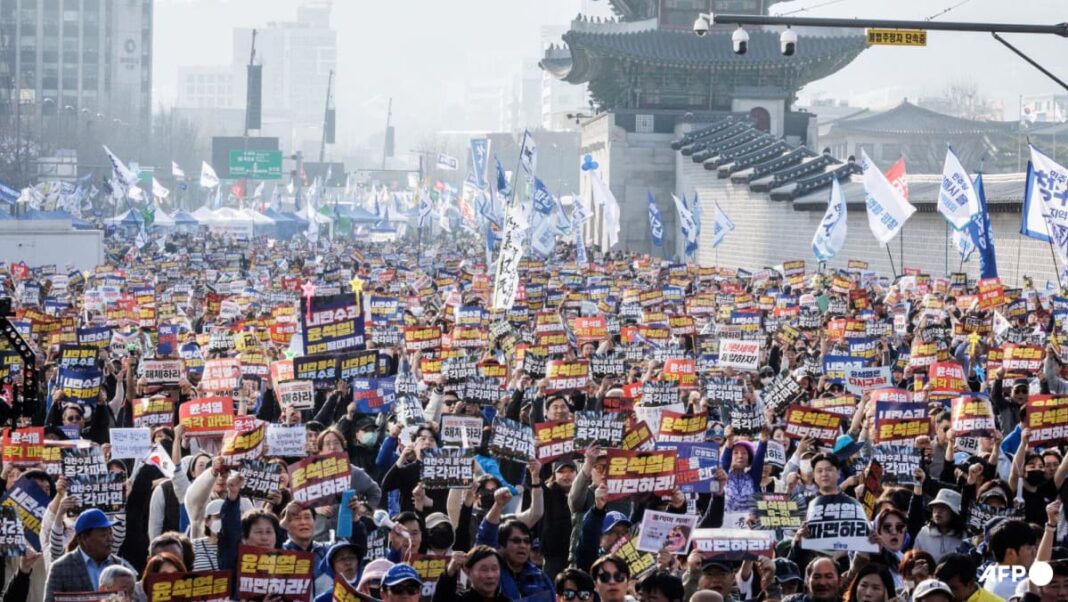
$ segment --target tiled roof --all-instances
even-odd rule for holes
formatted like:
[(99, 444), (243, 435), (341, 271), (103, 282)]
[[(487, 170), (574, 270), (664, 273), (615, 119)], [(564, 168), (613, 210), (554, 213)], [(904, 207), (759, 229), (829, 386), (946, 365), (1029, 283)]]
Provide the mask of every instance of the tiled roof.
[(912, 104), (906, 101), (896, 107), (887, 111), (839, 120), (831, 128), (831, 132), (842, 131), (882, 134), (888, 133), (895, 134), (956, 135), (987, 134), (993, 132), (1015, 130), (1017, 123), (968, 120), (939, 113)]

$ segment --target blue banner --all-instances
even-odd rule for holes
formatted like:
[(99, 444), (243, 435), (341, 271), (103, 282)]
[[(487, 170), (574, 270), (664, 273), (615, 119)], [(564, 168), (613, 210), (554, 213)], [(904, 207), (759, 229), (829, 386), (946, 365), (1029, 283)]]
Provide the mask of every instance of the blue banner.
[(23, 525), (25, 538), (30, 545), (38, 551), (42, 551), (40, 540), (41, 523), (49, 502), (48, 493), (44, 491), (31, 479), (23, 477), (10, 486), (0, 502), (1, 505), (15, 508)]
[(311, 355), (333, 353), (350, 349), (361, 349), (365, 348), (364, 316), (355, 294), (350, 292), (326, 296), (302, 297), (300, 303), (300, 314), (305, 355)]
[(978, 199), (980, 211), (971, 221), (968, 226), (974, 246), (979, 251), (980, 275), (982, 279), (998, 277), (995, 248), (982, 178), (982, 174), (978, 174), (975, 179), (974, 184)]
[(659, 208), (651, 191), (647, 191), (648, 207), (648, 211), (651, 234), (652, 241), (654, 246), (659, 247), (663, 246), (663, 225)]
[(470, 140), (472, 167), (476, 187), (480, 189), (484, 189), (486, 185), (486, 172), (488, 161), (488, 157), (489, 143), (488, 139), (483, 138)]
[(555, 209), (556, 201), (548, 189), (540, 179), (534, 177), (532, 197), (532, 201), (534, 210), (546, 216), (551, 215)]

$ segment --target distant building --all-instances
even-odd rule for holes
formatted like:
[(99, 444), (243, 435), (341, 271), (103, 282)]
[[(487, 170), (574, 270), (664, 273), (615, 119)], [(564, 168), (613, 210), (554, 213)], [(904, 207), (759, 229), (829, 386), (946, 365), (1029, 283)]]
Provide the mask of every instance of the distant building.
[[(541, 74), (541, 128), (552, 130), (579, 130), (579, 119), (574, 116), (591, 112), (588, 102), (586, 86), (570, 84), (555, 77), (547, 70), (543, 70)], [(543, 51), (562, 44), (561, 39), (568, 28), (561, 26), (542, 26), (541, 33)]]
[(72, 121), (76, 119), (119, 120), (146, 132), (151, 118), (153, 7), (151, 0), (62, 0), (0, 0), (0, 118), (7, 119), (15, 113), (15, 100), (19, 99), (22, 119), (33, 118), (45, 128), (49, 117)]
[[(278, 136), (280, 147), (287, 149), (300, 149), (317, 156), (321, 136), (329, 73), (336, 68), (337, 31), (330, 26), (331, 2), (316, 1), (298, 6), (296, 22), (271, 22), (257, 29), (255, 63), (263, 66), (262, 83), (262, 136)], [(246, 69), (250, 56), (253, 28), (234, 28), (232, 71), (237, 106), (244, 108), (247, 88)]]
[(1068, 121), (1068, 95), (1043, 95), (1039, 96), (1022, 97), (1022, 111), (1021, 120), (1026, 122), (1037, 123), (1062, 122)]
[(230, 67), (216, 66), (206, 67), (199, 66), (195, 67), (178, 67), (178, 90), (176, 107), (183, 108), (232, 108), (236, 106), (243, 106), (243, 103), (237, 104), (234, 92), (234, 73)]

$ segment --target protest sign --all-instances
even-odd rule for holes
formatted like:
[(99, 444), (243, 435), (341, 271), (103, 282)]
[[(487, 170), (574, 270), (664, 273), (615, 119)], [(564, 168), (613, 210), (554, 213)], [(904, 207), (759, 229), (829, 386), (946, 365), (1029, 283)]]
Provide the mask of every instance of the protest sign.
[(846, 388), (849, 392), (859, 395), (880, 388), (892, 386), (891, 375), (891, 371), (889, 366), (882, 366), (880, 367), (850, 367), (846, 369), (845, 377), (846, 381)]
[(26, 540), (24, 528), (19, 517), (19, 512), (13, 507), (5, 505), (0, 505), (0, 556), (7, 557), (20, 557), (26, 553)]
[(4, 465), (19, 466), (31, 466), (43, 461), (45, 452), (44, 447), (44, 427), (28, 427), (20, 429), (4, 429), (2, 440), (2, 461)]
[(785, 447), (782, 443), (773, 440), (769, 440), (766, 445), (765, 458), (765, 464), (775, 467), (784, 468), (787, 460)]
[(103, 377), (102, 372), (96, 368), (61, 368), (58, 372), (57, 387), (62, 390), (65, 396), (71, 400), (87, 405), (94, 406), (98, 400)]
[(762, 392), (762, 399), (766, 407), (770, 408), (777, 414), (781, 414), (792, 403), (801, 402), (806, 396), (798, 382), (789, 374), (779, 374)]
[(1026, 408), (1026, 427), (1032, 431), (1028, 442), (1030, 447), (1044, 446), (1053, 443), (1060, 443), (1068, 437), (1068, 397), (1049, 395), (1031, 395), (1028, 400)]
[(994, 413), (990, 399), (987, 395), (980, 393), (970, 393), (953, 399), (951, 405), (951, 427), (956, 435), (961, 436), (989, 437), (994, 435), (996, 428)]
[(602, 316), (594, 317), (581, 317), (574, 320), (572, 326), (572, 331), (579, 345), (587, 343), (598, 343), (608, 337), (607, 320)]
[(258, 425), (248, 430), (237, 430), (236, 425), (234, 430), (228, 431), (224, 436), (221, 454), (230, 466), (246, 461), (260, 458), (264, 453), (264, 444), (268, 423), (260, 421)]
[(688, 548), (690, 537), (697, 523), (697, 517), (648, 510), (644, 513), (639, 534), (637, 549), (646, 552), (658, 553), (663, 550), (675, 554), (684, 554)]
[(406, 351), (410, 354), (419, 351), (425, 351), (439, 348), (441, 344), (442, 334), (441, 330), (436, 326), (406, 326), (404, 329), (404, 338)]
[(702, 382), (704, 391), (704, 397), (713, 403), (726, 404), (737, 404), (742, 402), (745, 396), (746, 387), (744, 380), (739, 377), (713, 376), (704, 379)]
[(870, 528), (864, 508), (858, 501), (842, 494), (815, 497), (810, 503), (806, 515), (807, 536), (801, 541), (801, 548), (807, 550), (832, 551), (845, 550), (863, 552), (877, 552), (879, 545), (869, 542)]
[(795, 498), (787, 494), (767, 493), (758, 493), (755, 505), (755, 515), (757, 519), (757, 529), (776, 531), (780, 538), (785, 531), (792, 532), (800, 528), (803, 519), (804, 511)]
[(664, 408), (678, 405), (680, 402), (680, 393), (677, 383), (669, 381), (652, 380), (648, 380), (641, 384), (641, 395), (640, 400), (643, 407), (651, 407)]
[(57, 359), (58, 366), (61, 368), (95, 368), (99, 353), (99, 348), (88, 345), (71, 345), (65, 344), (60, 346), (59, 355)]
[(563, 420), (538, 423), (534, 426), (536, 449), (536, 458), (543, 464), (561, 458), (570, 456), (575, 450), (575, 441), (576, 425), (574, 421)]
[(420, 479), (426, 489), (462, 489), (470, 487), (474, 477), (474, 455), (470, 449), (449, 448), (436, 450), (424, 450), (421, 460), (422, 465)]
[(675, 487), (676, 450), (652, 451), (632, 451), (608, 449), (608, 464), (605, 475), (605, 481), (609, 500), (624, 499), (639, 493), (651, 493), (655, 495), (664, 495), (670, 493)]
[(364, 598), (359, 593), (356, 588), (355, 584), (350, 584), (346, 578), (340, 574), (335, 574), (333, 585), (331, 592), (331, 602), (363, 602)]
[(988, 504), (982, 502), (974, 501), (968, 507), (965, 525), (967, 533), (972, 535), (976, 535), (984, 533), (985, 527), (992, 519), (999, 518), (1015, 518), (1022, 519), (1024, 515), (1024, 509), (1011, 506), (1002, 508), (996, 508)]
[(622, 559), (626, 564), (632, 578), (639, 579), (656, 568), (657, 554), (650, 552), (644, 552), (637, 549), (639, 538), (631, 532), (618, 539), (609, 551), (613, 555)]
[(347, 453), (337, 453), (306, 458), (289, 467), (290, 485), (293, 500), (306, 509), (335, 503), (340, 495), (350, 487), (351, 479), (350, 467)]
[(620, 353), (615, 353), (611, 354), (601, 354), (595, 355), (590, 358), (590, 368), (593, 378), (600, 379), (606, 376), (617, 377), (623, 377), (626, 371), (626, 359), (624, 355)]
[(878, 461), (884, 472), (887, 482), (900, 485), (911, 485), (915, 482), (913, 475), (915, 470), (922, 466), (922, 451), (913, 445), (880, 444), (872, 447), (872, 458)]
[(177, 384), (182, 376), (183, 368), (183, 362), (180, 360), (144, 360), (141, 364), (141, 374), (147, 384)]
[(823, 374), (829, 379), (837, 379), (845, 381), (848, 371), (862, 368), (867, 364), (867, 360), (863, 358), (846, 355), (827, 355), (822, 358)]
[(483, 426), (483, 418), (475, 416), (467, 416), (452, 414), (444, 414), (441, 418), (441, 439), (444, 447), (475, 448), (479, 446), (482, 438)]
[(339, 352), (350, 349), (363, 349), (365, 343), (364, 318), (355, 293), (342, 293), (327, 296), (302, 297), (300, 304), (300, 318), (302, 326), (304, 353), (310, 355)]
[(1016, 378), (1032, 376), (1037, 374), (1041, 371), (1044, 354), (1044, 350), (1041, 346), (1031, 345), (1005, 344), (1001, 349), (1003, 354), (1001, 367), (1004, 369), (1004, 378)]
[(115, 590), (107, 591), (85, 592), (55, 592), (53, 602), (126, 602), (127, 598), (123, 593)]
[(652, 431), (648, 424), (643, 420), (631, 425), (626, 432), (622, 441), (619, 446), (622, 450), (637, 450), (642, 451), (656, 449), (656, 442)]
[(787, 411), (786, 418), (785, 433), (787, 437), (795, 439), (814, 438), (828, 445), (833, 445), (839, 434), (842, 421), (842, 417), (835, 413), (806, 407), (798, 405), (790, 405)]
[(959, 363), (952, 361), (938, 362), (931, 365), (928, 372), (928, 383), (931, 388), (929, 393), (930, 399), (939, 399), (956, 396), (968, 389), (967, 382), (963, 368)]
[(488, 444), (488, 448), (495, 457), (506, 460), (511, 460), (524, 463), (535, 457), (535, 447), (533, 431), (531, 427), (510, 419), (496, 416), (492, 424)]
[(732, 368), (745, 371), (755, 371), (759, 365), (760, 355), (760, 342), (754, 341), (731, 339), (721, 339), (719, 346), (719, 367)]
[(574, 444), (576, 449), (583, 449), (594, 443), (603, 447), (614, 447), (619, 445), (623, 438), (627, 423), (627, 417), (619, 414), (597, 412), (593, 411), (581, 411), (575, 413), (575, 433)]
[(275, 392), (278, 402), (281, 407), (290, 407), (302, 410), (310, 410), (314, 408), (315, 395), (313, 382), (305, 380), (292, 380), (276, 384), (275, 388)]
[(78, 475), (68, 478), (68, 494), (76, 500), (76, 506), (68, 512), (68, 516), (76, 516), (86, 509), (96, 508), (108, 513), (119, 513), (125, 508), (125, 480), (118, 475), (110, 473), (103, 475), (92, 476), (86, 475)]
[(708, 424), (708, 413), (704, 412), (694, 415), (688, 415), (664, 410), (661, 417), (658, 434), (656, 438), (658, 442), (700, 442), (704, 440)]
[(199, 389), (206, 392), (231, 393), (239, 387), (240, 383), (241, 373), (239, 360), (235, 358), (217, 358), (205, 360), (203, 372), (199, 385)]
[(244, 479), (244, 483), (241, 490), (241, 495), (251, 498), (266, 500), (270, 494), (280, 491), (281, 481), (281, 475), (284, 467), (280, 464), (257, 460), (245, 460), (238, 465), (238, 470)]
[(234, 418), (234, 404), (232, 399), (228, 397), (210, 397), (194, 399), (183, 403), (179, 408), (179, 419), (187, 434), (198, 436), (220, 436), (233, 428)]
[(720, 468), (719, 452), (717, 447), (710, 443), (666, 443), (657, 445), (657, 449), (676, 449), (677, 459), (676, 485), (682, 493), (719, 493), (720, 484), (716, 477), (717, 473)]
[(241, 544), (238, 549), (237, 578), (237, 592), (239, 600), (262, 599), (268, 594), (278, 594), (289, 602), (311, 602), (313, 591), (313, 572), (314, 554), (310, 552), (268, 549)]
[(294, 379), (312, 381), (316, 389), (327, 390), (334, 388), (338, 375), (338, 361), (336, 357), (311, 356), (294, 358), (293, 363)]
[(691, 539), (693, 551), (700, 553), (703, 558), (717, 558), (736, 562), (773, 556), (775, 543), (772, 531), (760, 531), (740, 529), (708, 528), (694, 529)]
[(73, 448), (61, 448), (61, 472), (62, 476), (69, 478), (81, 475), (96, 476), (104, 475), (108, 472), (103, 452), (100, 447), (75, 447)]
[(131, 404), (134, 427), (172, 426), (174, 422), (174, 403), (170, 398), (158, 395), (148, 398), (138, 398)]
[(348, 381), (360, 377), (375, 377), (378, 373), (378, 368), (379, 352), (375, 349), (361, 350), (347, 352), (338, 356), (338, 367), (339, 373), (338, 378)]
[(869, 520), (874, 518), (876, 504), (883, 491), (883, 468), (879, 461), (873, 457), (863, 471), (863, 494), (860, 501)]
[(827, 397), (819, 397), (811, 400), (811, 408), (823, 410), (834, 413), (847, 419), (851, 418), (856, 409), (858, 401), (854, 395), (849, 394)]
[(388, 378), (355, 378), (351, 380), (353, 400), (356, 404), (356, 413), (367, 414), (388, 412), (395, 400), (394, 381)]
[(421, 600), (429, 600), (433, 598), (438, 581), (444, 573), (451, 559), (449, 555), (425, 554), (419, 554), (411, 561), (411, 565), (423, 582), (423, 588), (421, 594)]
[(151, 602), (225, 602), (230, 600), (230, 583), (231, 573), (227, 571), (199, 571), (180, 573), (154, 573), (145, 575), (144, 589), (147, 600)]
[(25, 477), (21, 477), (10, 485), (0, 502), (0, 507), (11, 508), (15, 510), (22, 526), (27, 543), (37, 551), (43, 551), (39, 538), (42, 520), (50, 501), (47, 492), (43, 491), (37, 483), (31, 479)]
[(503, 380), (497, 378), (493, 378), (474, 377), (468, 379), (464, 382), (459, 394), (462, 399), (468, 403), (483, 405), (493, 405), (497, 403), (505, 393)]
[(567, 391), (585, 389), (589, 381), (590, 369), (588, 360), (552, 360), (547, 362), (544, 393), (549, 394)]
[(765, 425), (766, 420), (758, 405), (752, 404), (730, 404), (722, 406), (726, 414), (724, 421), (728, 423), (736, 434), (750, 436), (760, 432)]
[(287, 457), (302, 457), (306, 455), (307, 437), (306, 426), (302, 424), (296, 425), (285, 425), (272, 423), (267, 425), (266, 440), (266, 453), (272, 456)]

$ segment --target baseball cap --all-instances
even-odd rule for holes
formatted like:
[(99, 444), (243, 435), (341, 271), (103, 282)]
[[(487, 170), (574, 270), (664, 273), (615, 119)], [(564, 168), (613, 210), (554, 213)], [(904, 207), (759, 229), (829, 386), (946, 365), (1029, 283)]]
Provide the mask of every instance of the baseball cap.
[(703, 561), (701, 566), (702, 572), (716, 568), (730, 572), (735, 570), (734, 563), (722, 557), (715, 557), (711, 558), (708, 558)]
[(569, 467), (574, 470), (577, 470), (577, 465), (573, 459), (568, 458), (557, 460), (553, 465), (553, 471), (554, 473), (562, 469), (562, 468)]
[(616, 525), (621, 523), (625, 524), (629, 527), (631, 523), (623, 513), (618, 511), (611, 511), (606, 514), (602, 523), (602, 533), (606, 534), (613, 529)]
[(79, 535), (86, 531), (94, 529), (110, 528), (114, 525), (103, 511), (94, 508), (83, 511), (76, 520), (75, 525), (75, 534)]
[(951, 600), (954, 599), (952, 591), (946, 583), (936, 579), (928, 579), (919, 583), (913, 591), (913, 601), (919, 600), (926, 596), (937, 592), (941, 592), (947, 595)]
[(777, 558), (774, 560), (775, 570), (775, 578), (778, 583), (782, 584), (794, 581), (802, 581), (802, 579), (798, 565), (794, 562), (786, 558)]
[(396, 563), (386, 571), (382, 579), (382, 587), (391, 587), (407, 581), (413, 581), (417, 583), (421, 586), (423, 584), (418, 574), (413, 567), (405, 563)]
[(425, 525), (428, 530), (442, 524), (451, 524), (450, 519), (444, 513), (436, 512), (427, 516), (425, 520)]
[(205, 508), (205, 516), (212, 516), (221, 514), (222, 509), (223, 505), (223, 500), (219, 499), (210, 501)]
[(362, 588), (368, 582), (372, 580), (377, 580), (381, 581), (389, 570), (395, 563), (383, 558), (369, 562), (365, 568), (356, 589)]

